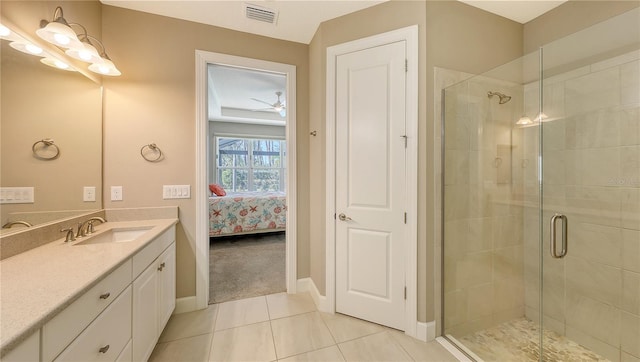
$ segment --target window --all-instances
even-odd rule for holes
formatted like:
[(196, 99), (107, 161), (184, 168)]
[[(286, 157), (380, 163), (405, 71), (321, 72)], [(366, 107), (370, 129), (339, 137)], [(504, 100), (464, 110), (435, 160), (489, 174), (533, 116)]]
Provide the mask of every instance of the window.
[(258, 191), (285, 191), (286, 141), (277, 139), (257, 139), (222, 137), (216, 137), (217, 181), (225, 190), (235, 192)]

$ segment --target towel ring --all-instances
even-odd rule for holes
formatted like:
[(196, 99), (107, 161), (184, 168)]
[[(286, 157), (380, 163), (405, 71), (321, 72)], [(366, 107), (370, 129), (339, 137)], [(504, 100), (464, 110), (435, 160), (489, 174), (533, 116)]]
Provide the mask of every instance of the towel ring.
[[(36, 142), (32, 145), (32, 150), (35, 158), (42, 160), (53, 160), (59, 157), (60, 153), (60, 150), (58, 146), (54, 144), (54, 140), (49, 138), (45, 138), (47, 139), (43, 139)], [(49, 157), (38, 154), (38, 150), (41, 149), (46, 148), (48, 147), (52, 147), (55, 149), (55, 153), (53, 156), (49, 156)], [(42, 143), (42, 147), (38, 148), (37, 146), (41, 143)]]
[[(144, 145), (140, 150), (141, 155), (146, 161), (151, 162), (158, 162), (162, 160), (163, 154), (161, 150), (155, 143), (151, 143), (151, 144)], [(150, 158), (145, 155), (145, 149), (149, 149), (152, 152), (158, 153), (156, 158)]]

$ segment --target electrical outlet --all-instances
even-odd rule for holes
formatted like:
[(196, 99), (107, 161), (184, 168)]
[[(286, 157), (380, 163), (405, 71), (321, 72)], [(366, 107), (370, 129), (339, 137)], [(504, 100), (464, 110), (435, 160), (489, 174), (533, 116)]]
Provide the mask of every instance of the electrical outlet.
[(83, 187), (83, 201), (86, 202), (95, 202), (96, 200), (96, 187), (93, 186)]
[(111, 201), (122, 201), (123, 199), (123, 190), (122, 186), (111, 186)]

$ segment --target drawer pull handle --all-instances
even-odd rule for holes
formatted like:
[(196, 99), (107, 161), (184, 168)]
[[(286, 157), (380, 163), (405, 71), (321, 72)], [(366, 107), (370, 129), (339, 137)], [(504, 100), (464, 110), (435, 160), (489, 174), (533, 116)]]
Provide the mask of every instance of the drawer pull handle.
[(165, 266), (165, 262), (163, 262), (163, 264), (162, 262), (158, 268), (159, 271), (162, 271), (163, 270)]
[(105, 346), (100, 348), (99, 351), (101, 353), (105, 353), (109, 350), (110, 346), (111, 345), (107, 345)]
[(106, 299), (110, 297), (110, 293), (108, 292), (103, 294), (102, 294), (98, 297), (101, 299)]

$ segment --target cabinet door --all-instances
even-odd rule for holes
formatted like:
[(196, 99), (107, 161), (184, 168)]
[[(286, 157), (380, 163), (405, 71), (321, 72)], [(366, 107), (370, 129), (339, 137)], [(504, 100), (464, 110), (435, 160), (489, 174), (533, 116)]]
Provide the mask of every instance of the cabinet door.
[(157, 265), (154, 261), (148, 268), (143, 271), (133, 284), (133, 359), (135, 361), (146, 361), (153, 351), (158, 335), (158, 322), (159, 304), (158, 295), (159, 291)]
[(1, 358), (2, 362), (25, 362), (40, 361), (40, 331), (36, 331), (30, 336), (7, 354)]
[(175, 243), (172, 243), (163, 253), (158, 259), (159, 289), (159, 316), (158, 335), (160, 335), (171, 315), (175, 307), (175, 290), (176, 286), (175, 277), (176, 273), (175, 266), (176, 251), (175, 250)]

